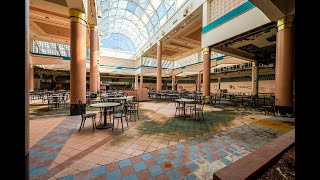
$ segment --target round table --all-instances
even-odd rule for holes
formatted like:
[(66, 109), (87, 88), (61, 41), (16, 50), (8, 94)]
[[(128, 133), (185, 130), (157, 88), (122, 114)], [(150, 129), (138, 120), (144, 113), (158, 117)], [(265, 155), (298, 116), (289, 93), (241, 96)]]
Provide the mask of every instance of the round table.
[(129, 99), (133, 99), (133, 96), (128, 96), (130, 97), (120, 97), (106, 98), (106, 99), (115, 101), (113, 100), (120, 100), (118, 101), (124, 100), (125, 102)]
[(184, 103), (183, 104), (184, 113), (183, 116), (187, 116), (189, 115), (186, 115), (185, 108), (185, 104), (188, 103), (193, 103), (196, 101), (191, 99), (187, 99), (181, 98), (183, 99), (178, 99), (175, 101), (180, 102)]
[(91, 104), (90, 107), (103, 108), (104, 108), (104, 123), (102, 125), (98, 125), (97, 124), (96, 129), (105, 129), (113, 127), (113, 123), (107, 123), (106, 119), (107, 113), (107, 108), (110, 107), (114, 107), (120, 105), (120, 103), (109, 102), (105, 102), (103, 103), (99, 103)]

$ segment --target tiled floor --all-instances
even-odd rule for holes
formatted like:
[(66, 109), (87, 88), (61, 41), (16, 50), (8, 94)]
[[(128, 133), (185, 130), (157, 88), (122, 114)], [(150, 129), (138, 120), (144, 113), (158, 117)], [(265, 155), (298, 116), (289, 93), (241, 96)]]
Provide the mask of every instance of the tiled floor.
[[(295, 127), (285, 122), (270, 120), (260, 120), (267, 118), (266, 116), (222, 110), (222, 109), (205, 106), (205, 122), (197, 121), (187, 118), (174, 117), (175, 110), (174, 103), (163, 103), (142, 102), (140, 106), (140, 118), (135, 123), (132, 117), (128, 129), (124, 124), (125, 132), (121, 134), (121, 128), (116, 128), (112, 134), (110, 129), (93, 131), (91, 122), (87, 121), (84, 128), (79, 133), (80, 116), (65, 116), (57, 127), (47, 129), (48, 134), (30, 148), (30, 176), (36, 179), (75, 178), (80, 177), (102, 178), (109, 177), (113, 178), (120, 177), (124, 179), (141, 179), (150, 177), (154, 179), (163, 178), (207, 179), (212, 177), (213, 172), (242, 157), (276, 137)], [(32, 132), (41, 120), (34, 119), (30, 123)], [(51, 118), (46, 120), (51, 127), (58, 123), (58, 119), (48, 122)]]

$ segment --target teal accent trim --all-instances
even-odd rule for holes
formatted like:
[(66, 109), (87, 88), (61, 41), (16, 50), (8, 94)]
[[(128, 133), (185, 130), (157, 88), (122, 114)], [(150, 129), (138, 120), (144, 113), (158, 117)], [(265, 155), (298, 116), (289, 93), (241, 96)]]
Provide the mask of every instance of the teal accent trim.
[[(149, 66), (141, 65), (143, 67), (154, 68), (158, 68), (154, 66)], [(171, 68), (161, 68), (164, 69), (173, 69)]]
[(202, 28), (202, 34), (204, 34), (219, 26), (244, 13), (255, 7), (250, 1), (247, 1), (233, 10), (229, 12), (212, 22), (206, 26)]
[(136, 70), (136, 68), (127, 67), (123, 66), (115, 66), (103, 64), (100, 64), (100, 66), (104, 66), (111, 67), (118, 69), (131, 69)]
[[(31, 54), (44, 56), (53, 57), (58, 57), (63, 59), (64, 60), (70, 60), (71, 58), (67, 56), (62, 56), (47, 54), (35, 53), (31, 53)], [(91, 60), (87, 58), (86, 61), (90, 61)]]
[(210, 79), (210, 83), (213, 83), (218, 82), (218, 79)]

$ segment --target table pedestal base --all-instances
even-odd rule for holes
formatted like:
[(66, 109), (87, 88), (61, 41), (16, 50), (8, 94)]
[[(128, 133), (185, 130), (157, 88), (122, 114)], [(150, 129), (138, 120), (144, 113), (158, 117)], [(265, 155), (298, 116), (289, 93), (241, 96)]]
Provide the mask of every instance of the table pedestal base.
[(106, 125), (103, 124), (99, 125), (96, 126), (96, 129), (105, 129), (112, 128), (113, 127), (113, 123), (106, 123)]

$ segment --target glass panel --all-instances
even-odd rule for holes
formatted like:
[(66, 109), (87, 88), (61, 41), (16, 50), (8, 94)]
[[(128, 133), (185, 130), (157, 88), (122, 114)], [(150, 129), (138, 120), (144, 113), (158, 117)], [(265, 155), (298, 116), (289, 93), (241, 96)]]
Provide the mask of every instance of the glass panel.
[[(132, 52), (132, 49), (137, 50), (141, 48), (150, 38), (153, 34), (159, 30), (159, 25), (163, 25), (166, 21), (174, 12), (176, 8), (176, 0), (107, 0), (96, 0), (98, 8), (103, 13), (101, 14), (102, 18), (98, 20), (98, 25), (101, 32), (101, 38), (105, 38), (105, 41), (110, 40), (114, 41), (114, 38), (108, 37), (112, 34), (121, 34), (125, 36), (131, 40), (128, 47), (128, 41), (119, 41), (118, 44), (123, 42), (125, 48), (118, 48), (121, 46), (111, 46), (118, 50), (121, 49), (126, 49)], [(177, 4), (181, 4), (185, 0), (179, 0)], [(134, 48), (130, 47), (134, 43)], [(42, 48), (44, 52), (47, 50)], [(114, 44), (115, 42), (110, 43), (108, 44)], [(63, 53), (58, 51), (57, 53)]]
[(130, 2), (128, 2), (127, 7), (128, 10), (134, 13), (137, 6), (134, 4)]
[(146, 26), (149, 33), (152, 29), (152, 24), (151, 26), (150, 21)]
[(32, 53), (36, 53), (49, 55), (62, 56), (70, 57), (70, 46), (68, 45), (55, 43), (49, 42), (40, 41), (36, 40), (33, 40), (32, 43)]
[(157, 14), (160, 20), (165, 14), (166, 10), (164, 6), (163, 5), (162, 3), (157, 10)]

